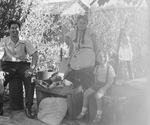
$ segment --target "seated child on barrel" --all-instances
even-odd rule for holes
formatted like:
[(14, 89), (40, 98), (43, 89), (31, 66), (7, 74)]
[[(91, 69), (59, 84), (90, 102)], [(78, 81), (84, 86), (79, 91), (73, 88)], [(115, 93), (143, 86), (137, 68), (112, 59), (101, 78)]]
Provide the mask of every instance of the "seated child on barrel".
[(102, 104), (102, 97), (106, 92), (113, 82), (114, 81), (115, 73), (114, 69), (113, 68), (108, 62), (108, 53), (106, 51), (102, 50), (98, 52), (97, 57), (97, 62), (99, 63), (95, 68), (95, 72), (94, 70), (95, 76), (95, 83), (93, 83), (93, 85), (86, 90), (84, 91), (83, 96), (83, 104), (81, 113), (77, 116), (77, 119), (80, 119), (84, 117), (87, 112), (88, 100), (91, 94), (92, 96), (93, 92), (95, 95), (97, 106), (97, 112), (95, 117), (93, 121), (94, 122), (99, 122), (101, 120), (102, 114), (102, 108), (101, 110)]

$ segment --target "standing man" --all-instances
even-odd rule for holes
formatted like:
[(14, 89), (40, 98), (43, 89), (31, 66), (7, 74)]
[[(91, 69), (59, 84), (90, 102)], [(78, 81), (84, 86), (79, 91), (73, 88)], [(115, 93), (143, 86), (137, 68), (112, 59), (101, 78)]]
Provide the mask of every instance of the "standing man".
[[(8, 73), (9, 75), (7, 79), (8, 81), (12, 78), (17, 74), (22, 81), (23, 81), (25, 88), (25, 104), (26, 102), (25, 112), (28, 118), (32, 118), (33, 119), (35, 115), (33, 113), (31, 109), (31, 108), (33, 104), (33, 100), (35, 84), (31, 83), (31, 77), (37, 65), (38, 60), (38, 56), (37, 51), (29, 41), (25, 40), (21, 40), (19, 37), (19, 33), (21, 26), (21, 24), (17, 21), (16, 21), (13, 20), (8, 22), (8, 27), (10, 36), (3, 39), (2, 40), (0, 44), (0, 47), (3, 48), (4, 52), (4, 54), (2, 58), (2, 62), (1, 67), (3, 71)], [(29, 62), (28, 57), (31, 57), (31, 62)]]

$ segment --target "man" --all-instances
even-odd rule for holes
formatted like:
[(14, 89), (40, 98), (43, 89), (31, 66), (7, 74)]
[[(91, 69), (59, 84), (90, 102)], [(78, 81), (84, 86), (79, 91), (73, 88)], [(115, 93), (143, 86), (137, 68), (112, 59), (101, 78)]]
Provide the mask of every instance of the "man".
[[(17, 74), (22, 81), (23, 81), (25, 88), (25, 97), (26, 95), (25, 101), (26, 103), (25, 112), (28, 118), (34, 118), (35, 115), (33, 113), (31, 109), (33, 102), (34, 90), (35, 84), (31, 83), (31, 80), (32, 74), (34, 71), (37, 65), (38, 60), (38, 56), (37, 52), (30, 42), (26, 40), (21, 40), (19, 37), (19, 33), (21, 26), (21, 24), (17, 21), (13, 21), (13, 20), (8, 22), (8, 27), (10, 36), (3, 39), (2, 40), (0, 44), (0, 47), (3, 48), (4, 52), (4, 54), (2, 58), (2, 62), (1, 67), (3, 71), (9, 73), (9, 77), (6, 77), (10, 80)], [(31, 57), (31, 63), (29, 63), (28, 56)]]

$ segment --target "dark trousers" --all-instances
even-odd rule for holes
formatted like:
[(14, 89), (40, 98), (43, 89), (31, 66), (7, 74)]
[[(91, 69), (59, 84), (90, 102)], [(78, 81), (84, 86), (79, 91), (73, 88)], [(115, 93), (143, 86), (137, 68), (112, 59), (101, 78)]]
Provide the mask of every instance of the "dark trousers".
[[(30, 108), (31, 108), (31, 107), (33, 104), (33, 99), (34, 93), (35, 83), (31, 83), (31, 76), (29, 77), (25, 77), (25, 71), (30, 68), (30, 63), (26, 62), (17, 62), (3, 61), (2, 64), (2, 70), (7, 73), (8, 73), (7, 76), (8, 74), (7, 78), (8, 82), (13, 78), (16, 76), (20, 78), (23, 81), (25, 89), (25, 98), (26, 106)], [(20, 84), (22, 84), (21, 82)]]

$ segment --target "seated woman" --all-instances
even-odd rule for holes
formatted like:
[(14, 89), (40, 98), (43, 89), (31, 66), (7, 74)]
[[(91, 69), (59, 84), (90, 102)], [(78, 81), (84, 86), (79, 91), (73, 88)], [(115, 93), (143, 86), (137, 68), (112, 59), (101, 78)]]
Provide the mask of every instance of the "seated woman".
[(88, 19), (87, 15), (79, 15), (77, 18), (77, 24), (75, 29), (69, 32), (66, 36), (66, 43), (69, 44), (69, 51), (70, 61), (68, 64), (68, 69), (65, 74), (63, 78), (67, 79), (72, 82), (76, 79), (77, 80), (82, 84), (83, 89), (87, 89), (94, 81), (94, 73), (95, 58), (95, 54), (97, 50), (96, 41), (96, 35), (93, 30), (88, 27), (87, 28), (88, 23)]
[(72, 70), (78, 70), (91, 67), (94, 67), (95, 63), (95, 54), (97, 50), (96, 41), (96, 35), (92, 29), (88, 27), (87, 28), (88, 23), (88, 19), (87, 15), (79, 15), (77, 18), (77, 24), (75, 29), (69, 32), (66, 36), (66, 42), (69, 46), (69, 51), (70, 61), (68, 66), (68, 70), (66, 72), (64, 77), (66, 77), (69, 71), (70, 72)]
[(101, 120), (102, 112), (101, 105), (102, 107), (102, 99), (101, 97), (105, 94), (107, 90), (111, 85), (113, 82), (115, 75), (115, 73), (113, 67), (107, 63), (108, 61), (108, 56), (106, 52), (105, 51), (102, 51), (98, 52), (97, 60), (99, 63), (99, 64), (95, 69), (95, 84), (91, 85), (85, 92), (84, 90), (83, 99), (83, 104), (81, 113), (77, 116), (77, 119), (80, 119), (87, 113), (87, 109), (89, 96), (93, 94), (94, 92), (95, 94), (95, 96), (97, 104), (97, 113), (95, 118), (93, 122), (99, 122)]
[(66, 42), (69, 46), (69, 54), (70, 58), (68, 64), (68, 69), (65, 73), (64, 75), (64, 79), (66, 79), (72, 82), (76, 81), (77, 80), (80, 82), (78, 83), (82, 83), (83, 89), (87, 89), (94, 81), (94, 73), (95, 58), (95, 54), (97, 50), (96, 41), (96, 35), (93, 30), (88, 27), (87, 28), (88, 23), (88, 19), (87, 15), (79, 15), (77, 18), (77, 24), (75, 29), (69, 32), (66, 36)]

